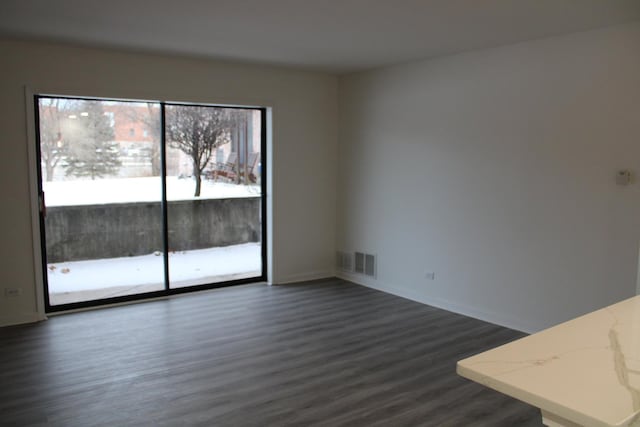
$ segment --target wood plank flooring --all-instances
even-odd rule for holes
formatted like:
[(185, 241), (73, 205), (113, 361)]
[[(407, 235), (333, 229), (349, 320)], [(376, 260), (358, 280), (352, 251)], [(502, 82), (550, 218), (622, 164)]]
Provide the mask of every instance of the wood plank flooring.
[(247, 285), (133, 305), (58, 316), (40, 324), (0, 328), (0, 426), (372, 426), (542, 426), (538, 410), (456, 376), (455, 361), (520, 337), (520, 333), (335, 279), (283, 286)]

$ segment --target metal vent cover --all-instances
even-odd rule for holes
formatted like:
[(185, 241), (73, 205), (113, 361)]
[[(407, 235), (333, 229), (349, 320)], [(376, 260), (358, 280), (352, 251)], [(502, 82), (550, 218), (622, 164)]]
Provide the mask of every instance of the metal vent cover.
[(355, 266), (354, 271), (357, 273), (376, 278), (376, 259), (375, 255), (369, 254), (362, 252), (355, 252), (354, 255), (355, 262)]
[(355, 263), (355, 267), (354, 271), (357, 273), (364, 274), (365, 268), (365, 254), (361, 252), (356, 252), (354, 253)]
[(336, 266), (338, 270), (350, 272), (353, 268), (353, 258), (351, 253), (342, 251), (336, 251)]
[(371, 277), (375, 277), (376, 276), (375, 269), (375, 256), (371, 254), (365, 254), (364, 273), (366, 275)]

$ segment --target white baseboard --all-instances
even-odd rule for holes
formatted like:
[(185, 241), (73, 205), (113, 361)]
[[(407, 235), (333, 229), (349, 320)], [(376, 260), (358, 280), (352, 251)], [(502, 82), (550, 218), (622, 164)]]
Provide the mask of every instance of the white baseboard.
[(449, 311), (466, 316), (529, 334), (539, 331), (541, 328), (521, 322), (519, 319), (516, 319), (496, 313), (484, 311), (477, 308), (449, 301), (444, 299), (422, 295), (412, 290), (391, 285), (375, 280), (369, 280), (362, 276), (345, 272), (337, 272), (336, 277), (367, 287), (424, 304)]
[[(541, 329), (524, 323), (517, 319), (510, 318), (496, 313), (488, 312), (472, 307), (439, 298), (425, 296), (411, 290), (394, 286), (375, 280), (369, 280), (359, 275), (342, 272), (326, 271), (319, 271), (288, 275), (280, 278), (274, 284), (288, 284), (298, 282), (336, 277), (367, 287), (421, 303), (491, 323), (527, 333), (534, 333)], [(8, 316), (0, 316), (0, 327), (30, 323), (46, 320), (46, 317), (36, 312), (29, 312)]]
[(323, 279), (327, 278), (336, 277), (335, 273), (334, 271), (324, 270), (325, 271), (308, 272), (304, 273), (294, 274), (287, 275), (280, 277), (273, 281), (274, 284), (286, 284), (304, 281)]
[(31, 323), (46, 320), (46, 316), (41, 315), (36, 312), (30, 312), (26, 313), (21, 313), (11, 316), (0, 316), (0, 327)]

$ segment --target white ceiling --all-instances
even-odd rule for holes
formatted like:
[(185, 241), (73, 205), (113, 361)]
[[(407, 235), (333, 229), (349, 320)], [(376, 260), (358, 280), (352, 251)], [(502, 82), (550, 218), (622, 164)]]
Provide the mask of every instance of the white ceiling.
[(475, 49), (495, 46), (596, 28), (640, 19), (640, 0), (0, 0), (0, 34), (8, 37), (69, 42), (79, 44), (277, 64), (341, 73)]

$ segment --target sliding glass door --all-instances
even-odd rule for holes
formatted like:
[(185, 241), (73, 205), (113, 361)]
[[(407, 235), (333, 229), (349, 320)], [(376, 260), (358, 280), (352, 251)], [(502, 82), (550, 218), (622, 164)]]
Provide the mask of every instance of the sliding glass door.
[(262, 223), (265, 213), (263, 156), (265, 120), (264, 109), (42, 96), (36, 96), (36, 106), (41, 204), (41, 228), (47, 307), (51, 311), (101, 304), (260, 280), (266, 277), (264, 250), (265, 234)]
[(260, 175), (261, 139), (261, 110), (187, 105), (166, 105), (167, 172), (166, 177), (168, 206), (169, 282), (171, 287), (177, 288), (260, 276), (262, 271), (261, 214), (261, 199), (262, 193)]

